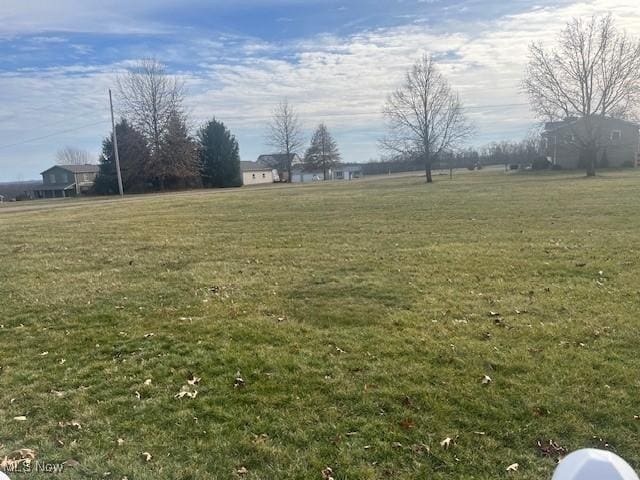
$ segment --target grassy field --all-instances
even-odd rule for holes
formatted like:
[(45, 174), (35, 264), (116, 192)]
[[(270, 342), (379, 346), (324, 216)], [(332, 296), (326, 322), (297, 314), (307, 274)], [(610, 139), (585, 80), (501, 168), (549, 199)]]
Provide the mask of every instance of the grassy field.
[[(588, 181), (579, 174), (511, 175), (496, 172), (467, 174), (426, 186), (420, 178), (139, 198), (112, 203), (87, 202), (49, 210), (0, 213), (0, 458), (35, 455), (39, 462), (68, 464), (59, 478), (156, 479), (324, 479), (382, 479), (549, 479), (561, 450), (590, 446), (609, 448), (640, 467), (640, 356), (640, 172), (610, 173)], [(52, 478), (49, 473), (11, 474), (12, 479)]]

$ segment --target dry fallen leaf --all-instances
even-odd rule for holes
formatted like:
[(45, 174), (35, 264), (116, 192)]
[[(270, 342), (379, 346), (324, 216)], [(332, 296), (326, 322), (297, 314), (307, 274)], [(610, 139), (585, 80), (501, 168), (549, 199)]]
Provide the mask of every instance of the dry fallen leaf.
[(519, 468), (519, 464), (517, 463), (512, 463), (514, 464), (509, 465), (506, 470), (508, 472), (517, 472)]
[(146, 462), (150, 462), (153, 457), (152, 456), (149, 452), (144, 452), (141, 454), (143, 458)]
[(62, 463), (64, 464), (65, 468), (69, 467), (70, 468), (74, 468), (80, 466), (80, 462), (74, 459), (70, 459)]
[(491, 377), (490, 377), (486, 375), (482, 378), (482, 384), (487, 385), (491, 383), (492, 381)]
[(198, 390), (191, 391), (185, 390), (183, 386), (183, 390), (182, 390), (175, 395), (174, 394), (174, 398), (178, 399), (182, 399), (185, 397), (192, 399), (196, 398), (198, 394)]
[(16, 421), (26, 421), (27, 419), (27, 417), (25, 416), (17, 416), (13, 418)]
[(63, 421), (58, 422), (58, 427), (62, 428), (69, 427), (75, 428), (79, 430), (83, 429), (82, 428), (81, 424), (77, 421), (73, 420), (72, 421), (62, 422)]
[(539, 451), (544, 457), (556, 458), (558, 461), (568, 454), (568, 450), (564, 447), (560, 446), (559, 444), (552, 440), (545, 441), (537, 440), (537, 446)]
[(327, 467), (323, 469), (321, 473), (322, 473), (323, 480), (334, 480), (333, 473), (334, 475), (334, 473), (331, 467), (327, 466)]
[(248, 472), (247, 468), (243, 466), (244, 467), (241, 467), (235, 472), (239, 475), (244, 475), (248, 474)]
[(442, 441), (440, 443), (441, 447), (447, 449), (451, 446), (452, 440), (449, 436)]
[(234, 388), (240, 388), (245, 386), (245, 382), (243, 378), (241, 377), (241, 373), (239, 370), (236, 374), (236, 377), (234, 383)]
[(118, 438), (117, 441), (117, 445), (119, 446), (123, 446), (125, 442), (124, 439), (120, 438)]
[(201, 377), (198, 377), (193, 374), (190, 374), (188, 379), (187, 382), (190, 385), (194, 386), (199, 384), (201, 380)]
[(23, 464), (26, 466), (30, 465), (32, 460), (34, 460), (36, 456), (36, 452), (33, 449), (24, 448), (12, 452), (0, 459), (0, 471), (17, 471)]
[(407, 418), (402, 420), (399, 425), (404, 429), (412, 429), (414, 428), (416, 424), (415, 423), (412, 419)]
[(144, 385), (148, 386), (152, 384), (152, 379), (146, 379), (144, 383)]

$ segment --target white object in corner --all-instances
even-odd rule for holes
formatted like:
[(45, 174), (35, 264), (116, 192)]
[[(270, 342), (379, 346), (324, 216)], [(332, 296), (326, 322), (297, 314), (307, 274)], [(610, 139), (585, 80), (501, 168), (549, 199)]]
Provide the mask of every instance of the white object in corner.
[(572, 453), (563, 459), (558, 466), (551, 480), (640, 480), (638, 476), (627, 462), (612, 452), (594, 449), (583, 449)]

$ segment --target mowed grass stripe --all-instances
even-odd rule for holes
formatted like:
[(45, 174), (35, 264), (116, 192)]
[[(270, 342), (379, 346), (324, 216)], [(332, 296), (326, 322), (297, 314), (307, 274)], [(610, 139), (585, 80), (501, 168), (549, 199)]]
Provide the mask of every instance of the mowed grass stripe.
[[(609, 172), (591, 181), (569, 173), (511, 175), (495, 172), (467, 173), (429, 185), (414, 177), (282, 188), (142, 197), (111, 203), (87, 201), (72, 207), (0, 214), (0, 382), (1, 456), (20, 448), (33, 448), (42, 462), (79, 461), (80, 465), (63, 473), (62, 478), (97, 478), (110, 471), (112, 478), (237, 478), (240, 467), (247, 468), (246, 478), (322, 478), (321, 470), (330, 465), (337, 478), (498, 478), (507, 476), (506, 467), (517, 461), (519, 479), (549, 478), (556, 460), (540, 454), (535, 442), (552, 439), (568, 449), (607, 444), (637, 467), (640, 463), (637, 344), (640, 285), (637, 200), (638, 172)], [(174, 399), (191, 374), (202, 377), (196, 399)], [(247, 384), (233, 387), (238, 370)], [(83, 429), (57, 425), (78, 420)], [(454, 440), (447, 450), (439, 442), (448, 437)], [(494, 380), (488, 386), (480, 383), (485, 374)], [(154, 455), (148, 463), (140, 456), (143, 451)]]

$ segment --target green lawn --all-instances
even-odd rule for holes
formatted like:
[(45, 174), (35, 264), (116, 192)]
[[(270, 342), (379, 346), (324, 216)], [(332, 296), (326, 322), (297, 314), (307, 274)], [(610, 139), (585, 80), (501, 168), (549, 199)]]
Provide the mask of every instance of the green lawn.
[[(640, 467), (640, 358), (640, 172), (612, 172), (591, 180), (578, 174), (514, 175), (486, 172), (439, 178), (429, 187), (417, 178), (136, 198), (108, 204), (89, 201), (49, 210), (0, 213), (0, 459), (22, 448), (34, 449), (38, 462), (55, 463), (74, 460), (58, 478), (157, 479), (322, 479), (327, 466), (337, 479), (550, 479), (556, 460), (548, 440), (568, 450), (605, 445)], [(12, 479), (52, 478), (50, 473), (11, 474)], [(183, 387), (196, 398), (173, 398)], [(192, 375), (202, 378), (198, 385), (187, 384)], [(544, 441), (548, 457), (535, 444)], [(518, 472), (505, 471), (518, 462)]]

